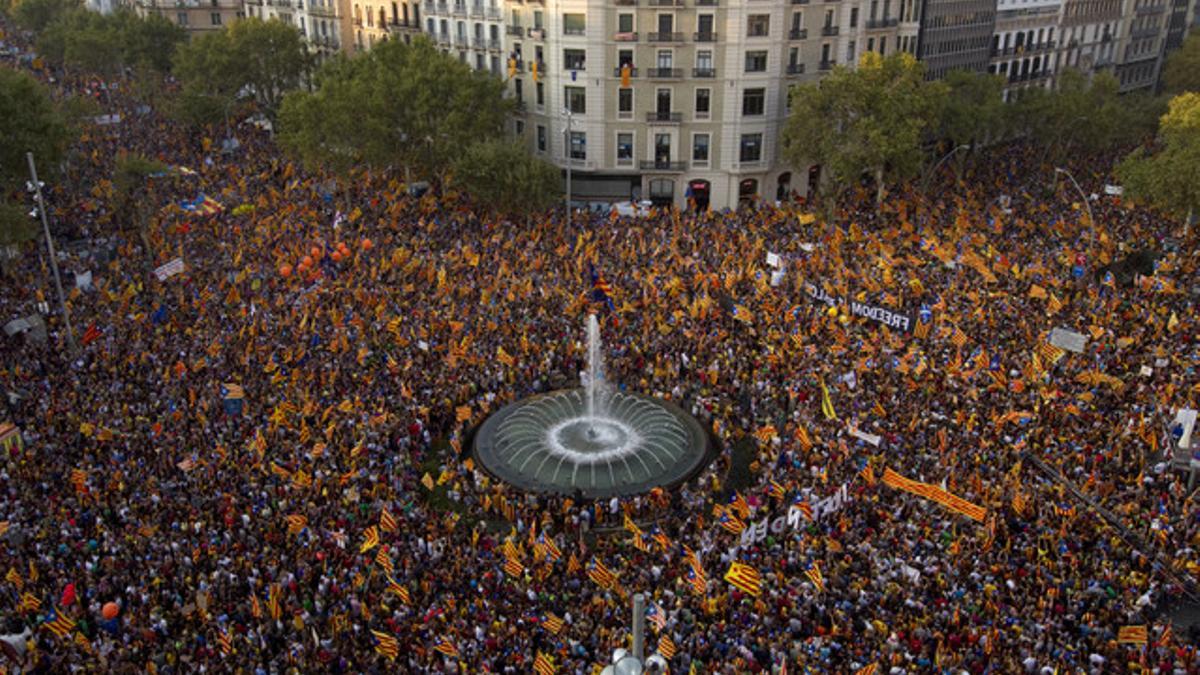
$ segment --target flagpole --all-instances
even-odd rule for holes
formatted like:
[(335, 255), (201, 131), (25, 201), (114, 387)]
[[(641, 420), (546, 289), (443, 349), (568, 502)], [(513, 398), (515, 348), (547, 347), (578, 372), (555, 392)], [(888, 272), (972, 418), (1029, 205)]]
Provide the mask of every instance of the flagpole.
[(58, 268), (56, 253), (50, 231), (40, 183), (38, 179), (33, 153), (28, 151), (26, 155), (31, 177), (31, 189), (35, 194), (41, 221), (42, 223), (54, 279), (66, 330), (69, 352), (74, 355), (77, 351), (70, 314), (65, 302), (65, 297)]

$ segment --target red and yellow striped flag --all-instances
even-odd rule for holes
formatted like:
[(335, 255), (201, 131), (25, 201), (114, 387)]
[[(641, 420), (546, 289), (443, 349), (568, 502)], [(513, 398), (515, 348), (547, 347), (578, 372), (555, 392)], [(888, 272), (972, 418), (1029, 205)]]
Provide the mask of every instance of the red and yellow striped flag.
[(733, 561), (724, 576), (726, 581), (746, 593), (756, 597), (762, 593), (762, 577), (758, 570), (748, 565)]

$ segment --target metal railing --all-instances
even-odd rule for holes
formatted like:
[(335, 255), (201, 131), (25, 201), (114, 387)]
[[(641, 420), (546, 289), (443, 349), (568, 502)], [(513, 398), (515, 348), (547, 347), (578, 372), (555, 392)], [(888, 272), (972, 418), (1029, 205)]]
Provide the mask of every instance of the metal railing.
[(715, 69), (710, 67), (711, 68), (694, 68), (692, 72), (695, 78), (715, 78)]
[(527, 36), (531, 39), (540, 40), (544, 40), (545, 32), (543, 28), (529, 28), (527, 32)]
[(686, 170), (687, 166), (685, 162), (679, 161), (655, 160), (644, 160), (639, 163), (640, 169), (644, 171), (649, 170), (675, 172), (681, 172)]
[(622, 33), (620, 32), (613, 35), (613, 40), (617, 42), (637, 42), (639, 35), (637, 32), (626, 32)]
[(808, 30), (805, 28), (800, 28), (796, 29), (791, 29), (789, 32), (789, 40), (800, 40), (807, 39), (808, 35)]
[(682, 33), (676, 32), (652, 32), (648, 34), (648, 40), (651, 42), (682, 42), (684, 39)]
[(667, 112), (651, 111), (646, 114), (646, 122), (673, 123), (680, 123), (682, 120), (682, 114), (677, 112)]
[(699, 42), (717, 42), (717, 33), (713, 32), (698, 32), (693, 34), (694, 41)]
[(506, 27), (506, 34), (512, 36), (519, 37), (523, 37), (525, 34), (525, 30), (522, 26), (518, 25), (510, 25)]
[(786, 68), (786, 73), (789, 75), (800, 75), (805, 73), (805, 63), (789, 63)]
[(680, 78), (683, 76), (682, 69), (674, 68), (650, 68), (648, 71), (647, 76), (651, 78), (667, 79), (672, 78)]
[(821, 61), (819, 64), (819, 70), (824, 71), (828, 71), (832, 69), (837, 64), (836, 60), (829, 60), (827, 61)]
[(899, 18), (885, 18), (881, 19), (868, 19), (866, 22), (866, 28), (869, 30), (875, 29), (888, 28), (897, 26), (899, 22)]
[[(629, 70), (629, 77), (633, 78), (638, 77), (638, 69), (635, 67), (631, 67)], [(614, 77), (622, 77), (622, 68), (619, 67), (614, 69)]]
[(822, 26), (822, 35), (828, 37), (833, 36), (837, 36), (839, 33), (839, 27), (835, 25), (831, 25), (827, 26)]

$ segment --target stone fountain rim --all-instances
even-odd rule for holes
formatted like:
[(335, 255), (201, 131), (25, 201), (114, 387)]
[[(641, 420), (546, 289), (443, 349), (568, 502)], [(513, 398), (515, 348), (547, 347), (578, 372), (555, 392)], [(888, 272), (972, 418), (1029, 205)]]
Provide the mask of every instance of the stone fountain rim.
[(586, 398), (586, 389), (582, 387), (560, 389), (534, 394), (506, 405), (485, 418), (472, 434), (471, 453), (478, 467), (494, 478), (525, 491), (591, 499), (644, 494), (656, 487), (673, 489), (695, 476), (715, 458), (713, 437), (699, 421), (674, 402), (638, 392), (614, 390), (613, 394), (634, 398), (656, 405), (670, 413), (684, 428), (690, 440), (690, 447), (700, 446), (700, 450), (687, 465), (676, 465), (680, 470), (672, 471), (661, 480), (644, 481), (627, 486), (595, 489), (569, 488), (528, 480), (524, 476), (503, 470), (508, 465), (493, 466), (488, 460), (494, 430), (509, 416), (525, 406), (546, 398), (578, 392), (582, 398)]

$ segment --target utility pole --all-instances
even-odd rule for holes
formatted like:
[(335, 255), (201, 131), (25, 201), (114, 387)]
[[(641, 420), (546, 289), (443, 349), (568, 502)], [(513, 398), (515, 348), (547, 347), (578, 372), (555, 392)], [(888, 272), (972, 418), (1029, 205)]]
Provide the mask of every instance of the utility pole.
[(1061, 174), (1067, 176), (1080, 195), (1089, 216), (1089, 227), (1094, 233), (1096, 223), (1088, 197), (1071, 173), (1064, 168), (1060, 167), (1055, 167), (1056, 174)]
[(57, 263), (57, 259), (52, 237), (48, 225), (48, 218), (41, 190), (41, 184), (38, 178), (33, 153), (28, 151), (26, 155), (32, 181), (31, 188), (35, 195), (38, 209), (43, 227), (51, 267), (66, 331), (68, 345), (70, 353), (74, 355), (77, 351), (69, 310), (65, 303), (65, 296)]

